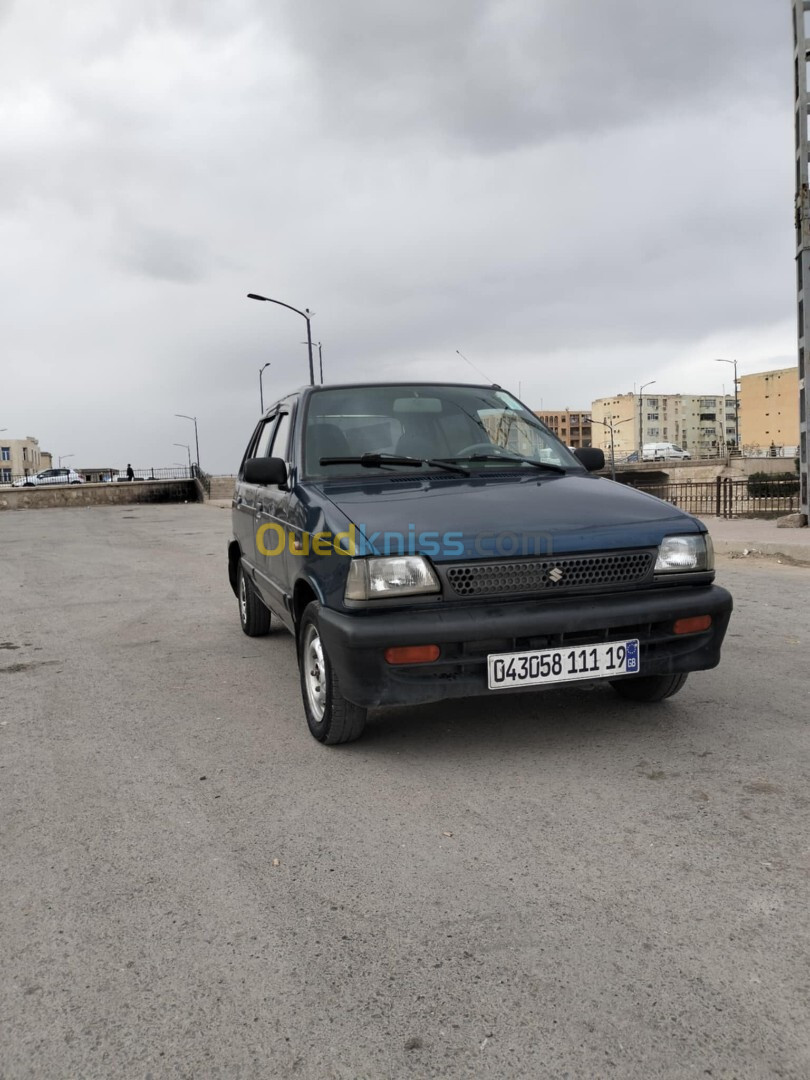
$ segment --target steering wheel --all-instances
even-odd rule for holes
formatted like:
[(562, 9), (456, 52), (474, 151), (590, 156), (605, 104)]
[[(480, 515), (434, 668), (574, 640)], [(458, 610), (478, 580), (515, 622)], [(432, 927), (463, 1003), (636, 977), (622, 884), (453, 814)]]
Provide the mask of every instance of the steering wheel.
[(481, 453), (486, 453), (506, 457), (513, 456), (503, 448), (494, 444), (481, 442), (466, 447), (458, 451), (458, 456), (464, 456), (468, 454)]

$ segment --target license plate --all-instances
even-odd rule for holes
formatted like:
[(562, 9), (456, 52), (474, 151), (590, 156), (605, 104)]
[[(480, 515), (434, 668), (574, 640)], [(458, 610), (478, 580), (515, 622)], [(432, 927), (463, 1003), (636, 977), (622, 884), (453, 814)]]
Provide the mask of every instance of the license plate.
[(575, 647), (488, 655), (488, 688), (494, 690), (514, 687), (618, 677), (639, 672), (639, 641), (635, 640), (605, 643)]

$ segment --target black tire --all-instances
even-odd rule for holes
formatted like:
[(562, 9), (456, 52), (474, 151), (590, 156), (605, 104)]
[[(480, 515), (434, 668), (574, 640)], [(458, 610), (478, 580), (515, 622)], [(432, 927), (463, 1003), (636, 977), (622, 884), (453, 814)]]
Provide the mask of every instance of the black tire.
[(240, 561), (237, 574), (237, 595), (241, 628), (246, 635), (252, 637), (265, 636), (270, 632), (271, 616), (268, 610), (260, 600), (252, 583), (248, 578)]
[(676, 673), (674, 674), (636, 677), (618, 680), (611, 682), (611, 686), (620, 696), (630, 700), (650, 703), (659, 702), (676, 694), (683, 686), (687, 679), (687, 673)]
[(367, 710), (348, 701), (342, 693), (338, 676), (327, 656), (320, 636), (319, 623), (320, 604), (314, 600), (305, 608), (298, 631), (299, 668), (302, 697), (309, 730), (315, 739), (324, 744), (332, 745), (354, 741), (360, 737), (366, 724)]

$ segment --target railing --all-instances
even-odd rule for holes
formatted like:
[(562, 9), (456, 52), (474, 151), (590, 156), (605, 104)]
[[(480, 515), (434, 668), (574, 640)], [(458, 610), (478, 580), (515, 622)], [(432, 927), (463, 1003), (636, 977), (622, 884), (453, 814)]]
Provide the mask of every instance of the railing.
[(691, 481), (657, 484), (634, 483), (630, 486), (655, 496), (691, 514), (724, 517), (770, 517), (796, 512), (799, 508), (799, 479), (762, 479), (751, 477), (739, 480), (726, 477), (709, 481)]
[[(0, 462), (0, 486), (32, 487), (65, 485), (73, 483), (106, 483), (129, 482), (126, 471), (92, 469), (83, 471), (73, 471), (67, 476), (56, 476), (48, 477), (41, 474), (51, 470), (41, 470), (37, 473), (23, 474), (12, 474), (10, 469), (4, 469)], [(192, 479), (197, 467), (192, 465), (190, 468), (186, 466), (176, 467), (153, 467), (133, 469), (135, 481), (159, 481), (185, 479)]]
[(192, 467), (192, 474), (198, 479), (208, 496), (210, 497), (211, 489), (211, 475), (206, 473), (195, 464)]

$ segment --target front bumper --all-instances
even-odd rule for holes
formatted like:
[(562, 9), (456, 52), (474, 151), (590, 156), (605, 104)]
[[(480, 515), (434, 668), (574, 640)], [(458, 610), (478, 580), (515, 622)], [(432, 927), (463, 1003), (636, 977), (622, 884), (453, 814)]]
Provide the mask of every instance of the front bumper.
[[(580, 645), (632, 638), (640, 639), (640, 676), (710, 669), (717, 665), (733, 605), (730, 593), (718, 586), (668, 587), (602, 596), (582, 596), (566, 599), (454, 604), (443, 608), (369, 611), (349, 614), (322, 607), (319, 618), (321, 634), (329, 657), (339, 677), (343, 694), (355, 704), (367, 707), (424, 703), (452, 698), (539, 690), (538, 686), (488, 691), (486, 657), (490, 653)], [(384, 651), (391, 646), (437, 644), (442, 652), (434, 663), (394, 667), (385, 661)], [(675, 635), (671, 626), (677, 619), (709, 614), (713, 621), (708, 631), (686, 635)]]

